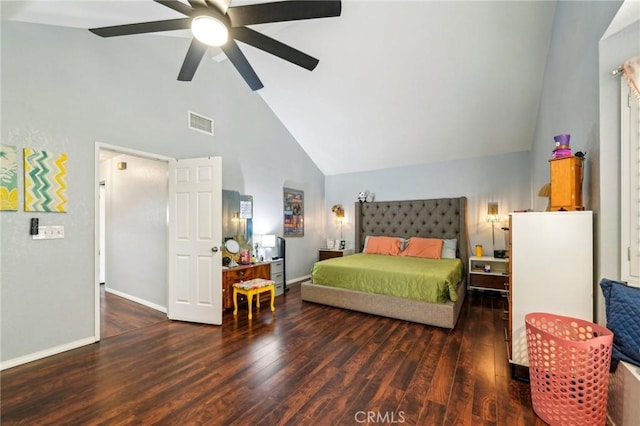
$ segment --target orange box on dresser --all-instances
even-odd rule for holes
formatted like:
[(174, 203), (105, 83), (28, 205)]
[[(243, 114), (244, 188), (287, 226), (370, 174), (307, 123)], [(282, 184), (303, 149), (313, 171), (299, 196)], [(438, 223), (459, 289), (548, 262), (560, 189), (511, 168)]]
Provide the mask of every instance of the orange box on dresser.
[(567, 210), (584, 210), (582, 199), (582, 192), (583, 160), (579, 157), (569, 157), (549, 160), (550, 166), (550, 211)]

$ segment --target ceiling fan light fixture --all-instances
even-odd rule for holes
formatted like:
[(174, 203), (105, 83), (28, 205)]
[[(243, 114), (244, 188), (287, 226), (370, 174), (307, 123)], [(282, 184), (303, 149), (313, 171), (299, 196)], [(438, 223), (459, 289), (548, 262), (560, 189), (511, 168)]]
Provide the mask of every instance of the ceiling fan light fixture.
[(195, 38), (204, 43), (210, 46), (222, 46), (227, 42), (229, 33), (227, 28), (224, 23), (214, 17), (208, 16), (198, 16), (193, 19), (191, 26), (191, 30)]

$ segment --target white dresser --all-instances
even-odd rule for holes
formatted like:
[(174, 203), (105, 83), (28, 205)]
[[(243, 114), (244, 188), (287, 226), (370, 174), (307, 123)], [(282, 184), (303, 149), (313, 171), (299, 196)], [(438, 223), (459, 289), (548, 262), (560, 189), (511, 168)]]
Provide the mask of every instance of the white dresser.
[(593, 321), (593, 244), (592, 211), (564, 211), (562, 212), (534, 212), (512, 213), (510, 217), (510, 226), (509, 323), (507, 333), (510, 361), (513, 365), (528, 366), (525, 323), (524, 316), (531, 312), (544, 312)]
[(276, 296), (284, 294), (284, 259), (278, 259), (276, 260), (272, 260), (270, 266), (270, 274), (271, 280), (275, 282), (275, 292)]

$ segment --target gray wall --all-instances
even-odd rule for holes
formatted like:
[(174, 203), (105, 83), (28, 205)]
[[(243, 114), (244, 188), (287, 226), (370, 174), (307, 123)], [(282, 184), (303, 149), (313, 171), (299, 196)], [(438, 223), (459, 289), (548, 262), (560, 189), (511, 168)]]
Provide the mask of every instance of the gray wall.
[[(555, 146), (554, 136), (563, 133), (569, 133), (571, 137), (570, 145), (573, 152), (586, 151), (587, 156), (583, 186), (583, 200), (587, 209), (594, 209), (593, 201), (594, 191), (597, 187), (597, 156), (599, 141), (598, 72), (598, 43), (621, 4), (621, 1), (578, 1), (558, 1), (556, 9), (550, 47), (548, 55), (538, 118), (532, 151), (532, 186), (535, 192), (549, 180), (549, 166), (548, 161)], [(545, 205), (542, 199), (537, 199), (534, 204), (536, 210), (543, 210)]]
[[(488, 201), (497, 201), (506, 226), (508, 211), (531, 208), (530, 165), (530, 152), (522, 152), (511, 154), (437, 163), (367, 172), (327, 176), (326, 184), (327, 238), (338, 239), (340, 232), (330, 211), (331, 205), (342, 204), (345, 208), (345, 216), (347, 220), (344, 226), (344, 234), (348, 247), (353, 247), (354, 237), (354, 204), (360, 191), (367, 190), (375, 194), (375, 201), (400, 200), (466, 196), (468, 200), (468, 217), (469, 238), (471, 246), (482, 243), (486, 251), (492, 250), (492, 233), (491, 224), (486, 222), (487, 206)], [(501, 224), (496, 224), (495, 240), (497, 249), (505, 248), (504, 233), (500, 230)]]
[[(126, 155), (120, 155), (100, 164), (100, 173), (104, 176), (106, 203), (106, 230), (105, 235), (106, 277), (105, 288), (114, 293), (165, 311), (167, 307), (167, 215), (168, 193), (168, 162)], [(116, 165), (120, 162), (125, 162), (127, 166), (125, 170), (119, 170)]]
[[(68, 154), (68, 214), (35, 214), (21, 211), (0, 213), (1, 235), (1, 336), (0, 358), (2, 362), (63, 349), (91, 341), (94, 335), (94, 289), (95, 165), (95, 141), (169, 157), (182, 158), (216, 155), (223, 157), (223, 187), (254, 195), (255, 234), (282, 233), (282, 186), (290, 186), (305, 191), (305, 237), (288, 240), (287, 276), (291, 279), (307, 275), (324, 235), (324, 177), (256, 92), (250, 91), (229, 63), (204, 59), (192, 83), (176, 82), (177, 72), (190, 40), (163, 36), (143, 36), (103, 39), (83, 30), (3, 21), (1, 30), (2, 90), (2, 142), (19, 148), (32, 147)], [(30, 217), (39, 217), (42, 225), (65, 225), (65, 235), (63, 240), (32, 241), (27, 232)], [(215, 119), (215, 138), (186, 128), (188, 109)], [(19, 192), (24, 184), (19, 180)], [(157, 69), (169, 72), (150, 72)]]
[[(609, 71), (621, 63), (623, 58), (618, 55), (616, 64), (612, 57), (608, 62), (610, 70), (603, 70), (598, 64), (598, 43), (621, 5), (620, 1), (600, 2), (596, 1), (584, 2), (559, 1), (557, 5), (549, 54), (547, 64), (538, 121), (532, 153), (533, 167), (533, 188), (537, 189), (549, 180), (548, 160), (554, 145), (553, 136), (560, 133), (570, 133), (572, 151), (587, 150), (587, 158), (583, 189), (583, 196), (586, 208), (594, 211), (595, 247), (594, 253), (595, 287), (599, 280), (598, 264), (603, 264), (602, 256), (608, 258), (604, 261), (619, 277), (619, 256), (612, 253), (619, 253), (619, 215), (612, 212), (618, 209), (620, 192), (619, 175), (611, 172), (619, 169), (618, 151), (619, 137), (610, 134), (602, 135), (599, 126), (601, 122), (598, 87), (603, 83), (603, 75), (607, 74), (607, 86), (613, 84)], [(595, 288), (596, 300), (596, 317), (599, 322), (604, 321), (601, 290)], [(538, 209), (543, 208), (542, 203), (539, 199), (535, 204)], [(628, 51), (633, 50), (633, 43), (629, 42)], [(610, 105), (612, 113), (618, 107)]]

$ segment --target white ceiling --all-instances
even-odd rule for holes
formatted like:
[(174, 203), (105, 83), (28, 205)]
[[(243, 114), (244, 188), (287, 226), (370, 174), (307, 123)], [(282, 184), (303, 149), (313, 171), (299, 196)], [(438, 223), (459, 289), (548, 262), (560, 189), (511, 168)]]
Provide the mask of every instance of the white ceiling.
[[(555, 7), (553, 1), (387, 1), (343, 0), (342, 15), (338, 17), (259, 26), (255, 28), (320, 60), (318, 67), (310, 72), (246, 45), (240, 45), (266, 87), (258, 92), (320, 169), (328, 175), (477, 157), (530, 150), (533, 139)], [(3, 19), (85, 28), (174, 18), (182, 15), (150, 0), (118, 1), (71, 1), (40, 0), (12, 2), (11, 6), (3, 5)], [(163, 34), (191, 37), (186, 31)], [(233, 0), (231, 5), (246, 4), (247, 0)]]

